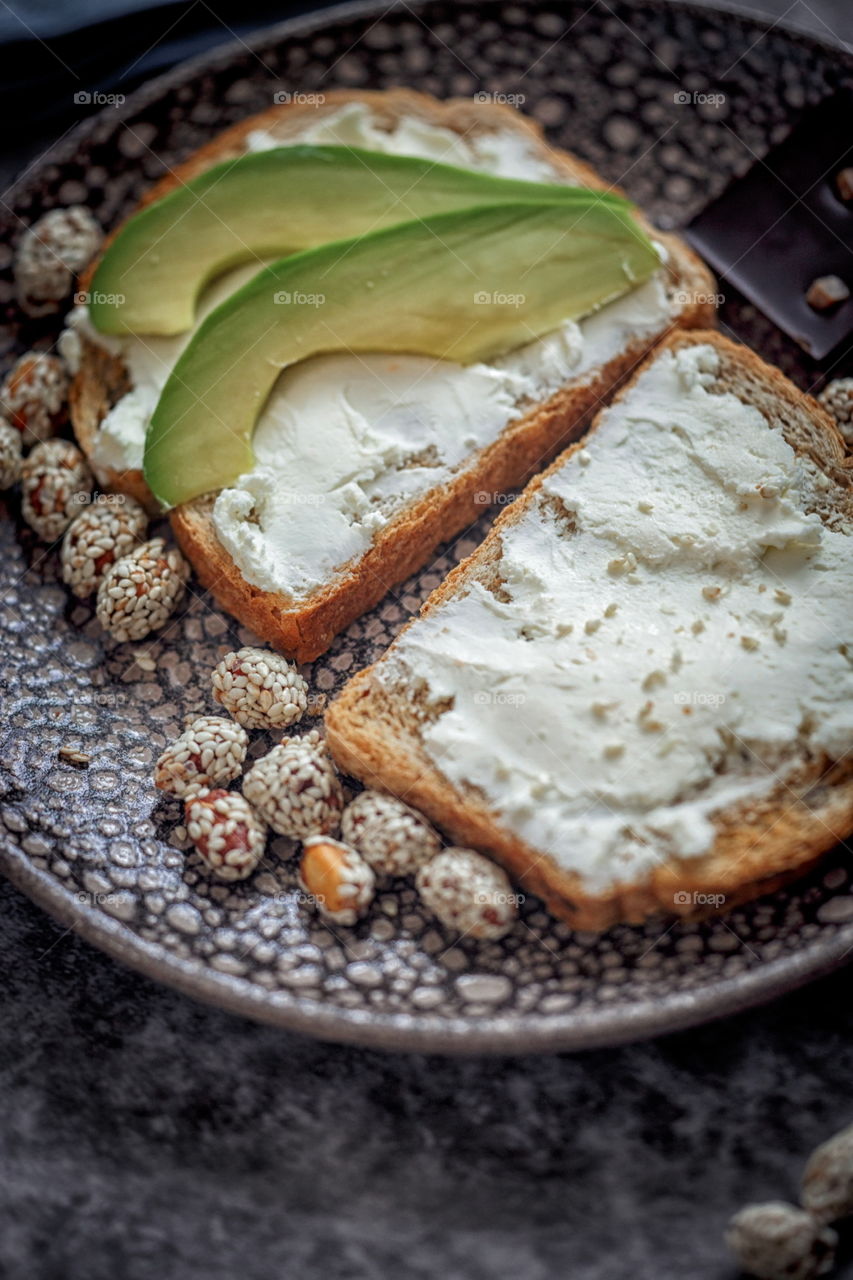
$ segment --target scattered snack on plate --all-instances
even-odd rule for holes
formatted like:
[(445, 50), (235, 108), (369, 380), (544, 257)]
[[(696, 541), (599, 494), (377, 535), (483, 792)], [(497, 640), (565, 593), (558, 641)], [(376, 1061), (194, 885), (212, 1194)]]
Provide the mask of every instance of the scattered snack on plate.
[(220, 789), (193, 792), (185, 801), (185, 816), (188, 836), (206, 865), (221, 880), (232, 881), (243, 880), (255, 870), (263, 857), (266, 843), (266, 829), (251, 806), (240, 793)]
[(41, 540), (49, 542), (59, 539), (87, 501), (92, 488), (92, 476), (81, 451), (69, 441), (53, 438), (35, 446), (23, 461), (21, 469), (22, 514), (25, 521)]
[(20, 477), (22, 465), (22, 443), (20, 431), (4, 419), (0, 418), (0, 490), (7, 490), (17, 483)]
[(443, 924), (465, 936), (481, 940), (499, 939), (505, 935), (516, 919), (519, 896), (515, 893), (505, 872), (479, 852), (467, 848), (449, 847), (438, 853), (417, 871), (416, 885), (422, 900)]
[[(72, 390), (72, 424), (101, 482), (151, 502), (142, 467), (172, 512), (175, 534), (202, 581), (226, 609), (286, 654), (304, 662), (322, 653), (337, 633), (427, 560), (430, 552), (582, 431), (594, 408), (671, 327), (712, 323), (715, 289), (707, 270), (678, 237), (658, 232), (582, 162), (545, 144), (537, 126), (512, 109), (468, 99), (443, 102), (406, 90), (329, 92), (320, 106), (280, 105), (227, 131), (154, 188), (84, 279), (94, 305), (77, 305), (69, 321), (83, 348)], [(354, 236), (348, 260), (377, 288), (358, 289), (335, 264), (324, 294), (304, 274), (328, 252), (320, 242)], [(434, 217), (477, 256), (475, 273), (453, 288), (455, 259), (422, 226)], [(270, 265), (267, 288), (251, 258), (258, 248), (305, 251)], [(235, 349), (247, 356), (212, 396), (205, 380), (211, 369), (232, 369)], [(266, 399), (272, 369), (312, 349), (319, 354), (287, 367)], [(161, 259), (148, 273), (136, 268), (153, 236)], [(213, 281), (193, 307), (198, 285), (226, 261), (239, 264)], [(332, 330), (370, 353), (328, 350)], [(316, 195), (320, 175), (346, 195), (331, 202)], [(401, 223), (398, 189), (414, 208)], [(113, 285), (126, 272), (124, 304)], [(298, 326), (300, 348), (284, 350)], [(431, 359), (438, 348), (456, 359)]]
[(143, 507), (133, 499), (122, 495), (100, 495), (95, 501), (84, 507), (74, 519), (64, 535), (61, 554), (63, 580), (78, 598), (84, 599), (95, 592), (108, 568), (117, 560), (121, 559), (145, 539), (148, 526), (148, 516)]
[(27, 447), (52, 438), (67, 420), (69, 379), (62, 361), (53, 354), (33, 351), (21, 356), (10, 369), (0, 388), (0, 409), (12, 425), (20, 431), (23, 445)]
[(232, 720), (216, 716), (202, 716), (197, 719), (162, 753), (157, 762), (154, 775), (155, 785), (160, 789), (182, 797), (199, 788), (207, 788), (231, 781), (240, 775), (248, 747), (248, 736), (243, 728)]
[(256, 762), (246, 775), (243, 782), (243, 793), (275, 833), (300, 840), (314, 834), (335, 835), (339, 829), (343, 798), (341, 782), (322, 742), (295, 737), (285, 740)]
[(338, 924), (353, 925), (365, 914), (374, 898), (375, 890), (375, 874), (363, 858), (350, 846), (327, 835), (314, 835), (305, 838), (299, 869), (299, 883), (323, 917)]
[(140, 545), (109, 566), (98, 587), (96, 613), (101, 624), (117, 641), (138, 640), (163, 627), (183, 597), (190, 571), (187, 563), (176, 548), (167, 546), (163, 538), (158, 537)]
[(823, 1223), (829, 1223), (853, 1217), (853, 1125), (849, 1125), (815, 1149), (806, 1166), (802, 1181), (802, 1203), (815, 1219)]
[(441, 838), (424, 817), (394, 796), (367, 789), (360, 793), (343, 811), (341, 822), (342, 838), (363, 857), (377, 874), (390, 877), (411, 876), (441, 848)]
[(456, 842), (485, 850), (564, 919), (582, 929), (601, 929), (662, 911), (678, 914), (721, 908), (767, 892), (808, 867), (853, 829), (853, 670), (847, 648), (853, 576), (853, 479), (842, 439), (824, 410), (751, 352), (713, 333), (674, 335), (651, 356), (589, 430), (502, 515), (477, 551), (452, 572), (378, 662), (354, 677), (326, 712), (327, 742), (341, 769), (370, 785), (403, 795)]
[(726, 1234), (727, 1243), (743, 1271), (761, 1280), (815, 1280), (831, 1271), (834, 1265), (838, 1237), (835, 1231), (818, 1223), (804, 1210), (785, 1202), (775, 1201), (748, 1206), (733, 1217)]
[(36, 317), (55, 312), (71, 292), (75, 278), (89, 263), (102, 244), (103, 233), (90, 211), (84, 206), (77, 205), (52, 210), (42, 216), (24, 234), (19, 242), (13, 265), (14, 276), (19, 304), (26, 314)]
[(286, 658), (271, 651), (250, 647), (245, 647), (226, 655), (213, 671), (213, 697), (244, 727), (253, 729), (289, 727), (301, 718), (307, 707), (307, 686), (305, 680)]

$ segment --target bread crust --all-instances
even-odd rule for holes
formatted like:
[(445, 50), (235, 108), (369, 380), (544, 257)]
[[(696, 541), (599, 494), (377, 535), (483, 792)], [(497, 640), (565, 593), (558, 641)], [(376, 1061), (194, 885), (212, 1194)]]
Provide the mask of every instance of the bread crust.
[[(476, 789), (455, 787), (429, 760), (416, 733), (403, 724), (391, 697), (373, 680), (374, 665), (353, 677), (326, 712), (327, 738), (340, 768), (371, 786), (398, 795), (430, 817), (454, 842), (490, 853), (527, 889), (543, 898), (553, 913), (579, 929), (600, 931), (620, 922), (637, 923), (656, 913), (683, 915), (710, 914), (706, 904), (698, 910), (693, 895), (724, 899), (719, 910), (773, 891), (815, 864), (822, 854), (853, 832), (853, 759), (838, 764), (828, 759), (802, 761), (795, 772), (761, 800), (720, 813), (715, 819), (716, 837), (711, 850), (702, 857), (673, 860), (637, 882), (623, 882), (600, 894), (586, 892), (582, 880), (502, 826)], [(741, 371), (744, 382), (779, 403), (791, 420), (809, 421), (812, 429), (791, 444), (810, 457), (838, 485), (838, 501), (853, 518), (853, 462), (836, 427), (824, 410), (751, 352), (713, 332), (671, 335), (663, 345), (673, 350), (700, 341), (713, 344), (725, 362)], [(422, 607), (421, 616), (429, 615), (476, 577), (487, 578), (499, 558), (503, 533), (523, 516), (548, 475), (562, 465), (578, 446), (574, 444), (547, 470), (529, 484), (522, 497), (499, 517), (483, 544), (445, 579)], [(624, 396), (644, 370), (640, 368), (616, 398)]]
[[(302, 663), (321, 655), (341, 630), (380, 601), (387, 592), (422, 566), (440, 543), (455, 536), (483, 513), (478, 494), (501, 492), (519, 486), (583, 431), (600, 403), (622, 382), (661, 338), (663, 333), (630, 344), (613, 361), (572, 382), (507, 426), (497, 440), (475, 455), (446, 483), (393, 516), (368, 549), (309, 597), (299, 601), (249, 585), (217, 537), (211, 517), (213, 501), (205, 496), (171, 512), (173, 533), (203, 584), (224, 608), (270, 643)], [(275, 106), (228, 129), (155, 185), (140, 201), (140, 208), (219, 162), (243, 154), (247, 135), (254, 130), (297, 131), (305, 117), (335, 111), (348, 102), (363, 102), (387, 125), (412, 115), (460, 133), (514, 130), (529, 136), (534, 148), (572, 182), (600, 189), (608, 186), (587, 164), (547, 144), (538, 125), (507, 106), (462, 99), (440, 101), (407, 88), (384, 91), (330, 91), (320, 107), (302, 102)], [(71, 390), (71, 418), (81, 448), (91, 457), (102, 418), (128, 384), (123, 362), (85, 341), (82, 364)], [(674, 310), (671, 328), (702, 327), (714, 323), (714, 280), (704, 265), (682, 241), (645, 225), (667, 249), (670, 293), (684, 295)], [(139, 470), (101, 470), (98, 477), (106, 487), (131, 494), (153, 511), (157, 507)], [(80, 283), (86, 290), (96, 267), (94, 263)]]

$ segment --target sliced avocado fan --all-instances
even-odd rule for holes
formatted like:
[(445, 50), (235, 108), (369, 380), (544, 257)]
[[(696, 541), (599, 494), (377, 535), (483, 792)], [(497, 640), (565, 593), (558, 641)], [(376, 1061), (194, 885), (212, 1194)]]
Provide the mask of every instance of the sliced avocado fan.
[(618, 195), (581, 188), (500, 178), (422, 159), (344, 147), (296, 145), (255, 153), (217, 165), (129, 218), (111, 241), (95, 272), (90, 291), (90, 317), (96, 329), (107, 334), (127, 333), (173, 335), (192, 327), (198, 297), (206, 284), (228, 269), (248, 261), (275, 258), (332, 241), (361, 235), (398, 222), (464, 207), (531, 198), (588, 203), (590, 199), (628, 209), (628, 202)]
[(164, 388), (147, 431), (144, 459), (145, 481), (167, 508), (230, 484), (253, 466), (252, 437), (256, 421), (282, 369), (306, 358), (334, 351), (416, 353), (466, 363), (489, 359), (543, 335), (567, 320), (581, 318), (650, 276), (661, 263), (654, 247), (629, 214), (591, 198), (584, 207), (556, 202), (516, 203), (470, 208), (403, 223), (352, 240), (335, 242), (280, 260), (261, 271), (206, 318), (179, 359)]

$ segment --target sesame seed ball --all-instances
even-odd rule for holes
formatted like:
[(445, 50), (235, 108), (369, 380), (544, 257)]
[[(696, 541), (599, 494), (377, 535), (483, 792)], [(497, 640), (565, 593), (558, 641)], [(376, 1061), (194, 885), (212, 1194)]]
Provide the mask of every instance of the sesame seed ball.
[(215, 789), (194, 794), (185, 801), (185, 817), (188, 835), (210, 871), (222, 880), (235, 881), (244, 879), (254, 871), (263, 856), (266, 843), (266, 829), (242, 795), (221, 789)]
[(14, 264), (14, 274), (19, 305), (30, 316), (44, 315), (56, 310), (59, 304), (71, 291), (75, 277), (90, 261), (102, 243), (103, 235), (100, 227), (87, 208), (78, 205), (50, 211), (37, 220), (24, 234), (18, 247)]
[(469, 849), (450, 847), (442, 851), (419, 869), (415, 883), (423, 901), (442, 923), (464, 935), (480, 939), (496, 939), (502, 937), (511, 926), (517, 914), (518, 895), (514, 894), (508, 878), (503, 870), (479, 853)]
[(285, 741), (260, 759), (246, 775), (243, 784), (243, 794), (276, 833), (301, 840), (315, 834), (335, 834), (339, 828), (343, 797), (340, 781), (323, 745), (297, 738)]
[(246, 647), (226, 655), (213, 671), (213, 698), (223, 706), (246, 728), (284, 728), (299, 721), (307, 707), (307, 684), (295, 668), (282, 655), (252, 647)]
[(853, 446), (853, 378), (836, 379), (829, 383), (819, 395), (819, 401), (835, 420), (838, 427), (847, 444)]
[(834, 1231), (819, 1224), (804, 1210), (784, 1202), (770, 1202), (748, 1206), (732, 1218), (726, 1233), (726, 1242), (743, 1270), (763, 1280), (776, 1280), (783, 1276), (788, 1280), (813, 1280), (831, 1270), (834, 1264), (834, 1254), (838, 1237)]
[(87, 507), (71, 523), (65, 534), (61, 554), (63, 580), (78, 598), (86, 598), (95, 591), (109, 566), (130, 552), (146, 535), (148, 524), (148, 517), (143, 507), (133, 499), (122, 495), (106, 495)]
[(319, 834), (305, 839), (299, 873), (299, 884), (323, 917), (339, 924), (354, 925), (369, 907), (375, 895), (375, 877), (373, 871), (355, 849), (344, 843)]
[(69, 381), (65, 367), (59, 357), (49, 353), (29, 352), (19, 358), (5, 377), (0, 388), (0, 408), (11, 424), (21, 432), (23, 445), (27, 447), (52, 438), (67, 419), (67, 400)]
[(441, 849), (441, 839), (424, 817), (396, 798), (373, 790), (365, 790), (343, 812), (341, 826), (342, 838), (353, 846), (377, 873), (393, 877), (412, 875)]
[(154, 779), (156, 787), (178, 796), (187, 796), (193, 790), (231, 781), (240, 775), (248, 747), (248, 736), (242, 728), (229, 719), (213, 716), (202, 716), (194, 721), (160, 756), (155, 767)]
[(816, 1149), (810, 1158), (803, 1175), (802, 1192), (802, 1204), (818, 1221), (826, 1223), (853, 1216), (853, 1124), (835, 1135)]
[(52, 541), (60, 537), (88, 499), (92, 485), (91, 473), (80, 450), (69, 442), (59, 439), (52, 439), (36, 446), (23, 461), (21, 471), (22, 513), (25, 520), (41, 540)]
[(98, 588), (96, 612), (101, 625), (118, 641), (139, 640), (164, 625), (183, 596), (189, 574), (189, 566), (176, 547), (167, 548), (163, 538), (155, 538), (137, 547), (108, 568)]
[(20, 476), (22, 465), (22, 445), (20, 432), (7, 421), (0, 417), (0, 490), (6, 490), (10, 488), (16, 483)]

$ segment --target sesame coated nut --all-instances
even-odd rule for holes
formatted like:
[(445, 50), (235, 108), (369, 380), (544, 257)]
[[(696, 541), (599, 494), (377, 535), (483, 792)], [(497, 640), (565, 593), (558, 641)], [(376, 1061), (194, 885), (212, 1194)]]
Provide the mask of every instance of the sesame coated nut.
[(835, 420), (838, 427), (847, 444), (853, 445), (853, 378), (845, 378), (831, 381), (818, 396), (819, 401)]
[(22, 445), (20, 432), (4, 419), (0, 419), (0, 490), (6, 490), (10, 488), (16, 483), (20, 476), (22, 465)]
[(45, 315), (58, 309), (58, 305), (71, 291), (75, 278), (90, 261), (101, 245), (103, 237), (101, 229), (87, 208), (78, 205), (49, 211), (27, 230), (20, 241), (14, 264), (14, 274), (19, 305), (30, 316)]
[(21, 471), (22, 513), (25, 520), (41, 540), (52, 541), (60, 537), (88, 499), (92, 485), (91, 473), (80, 450), (69, 442), (59, 439), (52, 439), (36, 446), (23, 461)]
[(246, 775), (243, 784), (243, 794), (276, 833), (296, 839), (305, 839), (312, 835), (334, 835), (339, 829), (343, 797), (340, 781), (323, 746), (296, 737), (285, 741), (260, 759)]
[(4, 379), (0, 391), (0, 408), (10, 423), (20, 431), (24, 446), (28, 447), (53, 437), (67, 418), (67, 400), (69, 381), (65, 367), (59, 357), (48, 353), (29, 352), (19, 358)]
[(266, 841), (266, 829), (242, 795), (221, 789), (198, 792), (185, 800), (185, 817), (188, 835), (210, 871), (222, 880), (235, 881), (244, 879), (253, 872), (263, 857)]
[(285, 728), (297, 722), (307, 709), (307, 684), (298, 671), (279, 654), (251, 647), (246, 647), (226, 655), (213, 672), (213, 697), (245, 728)]
[(450, 847), (440, 852), (417, 871), (416, 885), (423, 901), (442, 923), (464, 935), (479, 939), (498, 939), (506, 933), (516, 918), (519, 895), (513, 893), (509, 880), (503, 870), (479, 853), (469, 849)]
[(353, 925), (366, 912), (375, 895), (375, 877), (372, 870), (356, 850), (344, 843), (322, 835), (309, 837), (305, 842), (299, 872), (299, 883), (323, 917), (340, 924)]
[(96, 590), (106, 570), (117, 560), (129, 553), (146, 535), (149, 519), (142, 506), (132, 498), (116, 495), (105, 495), (94, 503), (84, 508), (67, 529), (63, 542), (61, 556), (63, 580), (77, 597), (86, 598)]
[(341, 823), (342, 837), (365, 859), (375, 872), (392, 877), (412, 875), (441, 849), (441, 839), (425, 818), (397, 798), (372, 790), (365, 790), (344, 810)]
[(201, 787), (206, 787), (231, 781), (240, 775), (248, 747), (248, 736), (242, 728), (229, 719), (213, 716), (202, 716), (193, 722), (160, 756), (155, 767), (154, 781), (157, 788), (179, 796), (186, 796)]
[(804, 1210), (784, 1202), (769, 1202), (746, 1207), (732, 1218), (726, 1234), (726, 1241), (741, 1268), (749, 1274), (764, 1280), (812, 1280), (827, 1273), (833, 1266), (837, 1236), (835, 1232), (819, 1224)]
[(189, 566), (177, 548), (167, 548), (163, 538), (155, 538), (137, 547), (108, 568), (98, 588), (96, 612), (101, 625), (118, 641), (139, 640), (166, 623), (183, 596), (189, 574)]
[(803, 1176), (802, 1189), (802, 1203), (815, 1219), (826, 1224), (853, 1215), (853, 1124), (835, 1135), (816, 1149), (809, 1160)]

